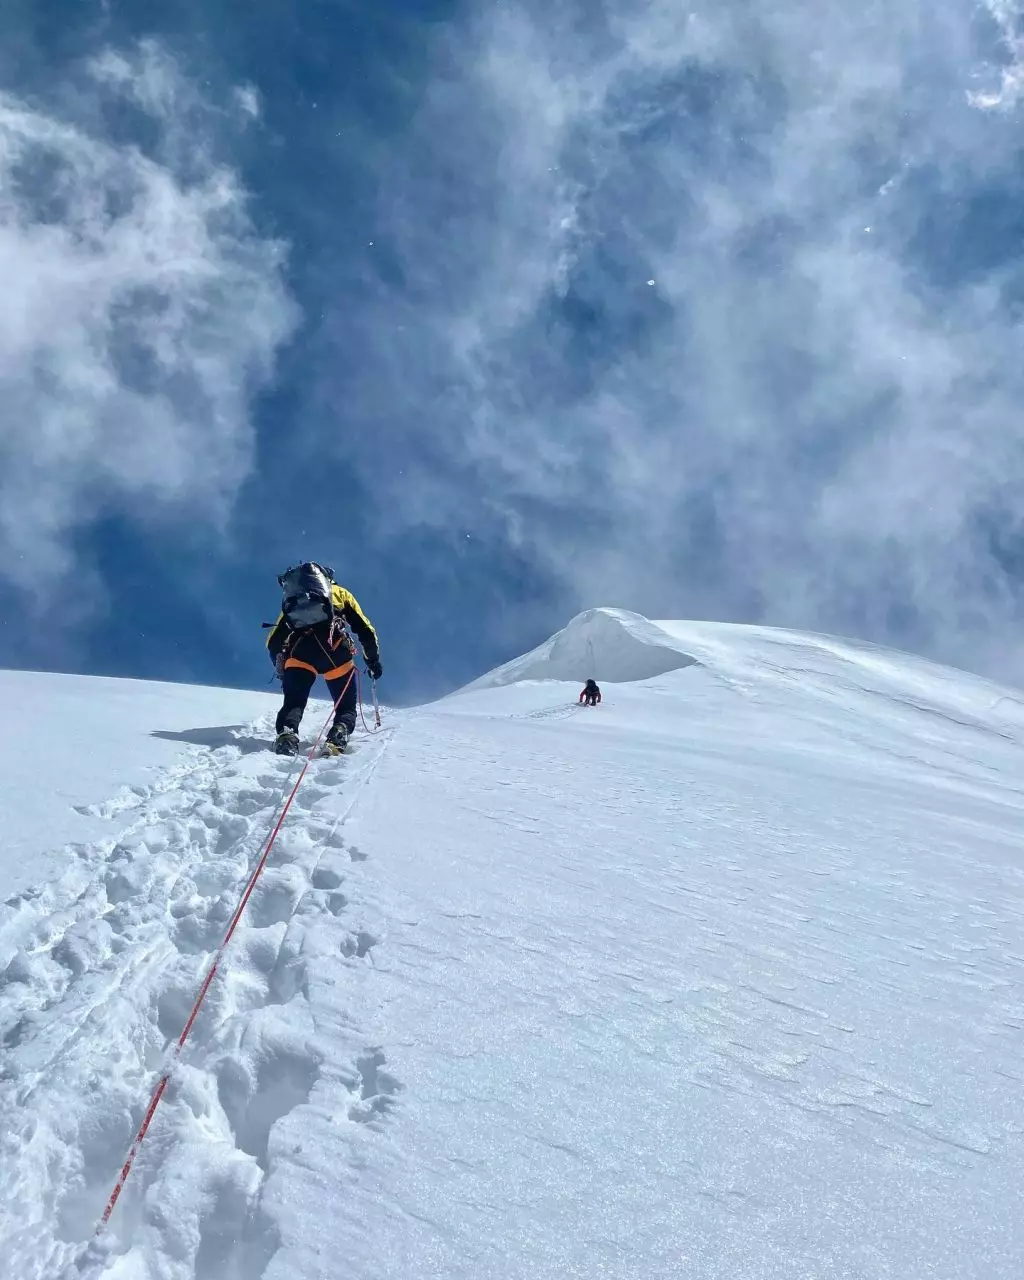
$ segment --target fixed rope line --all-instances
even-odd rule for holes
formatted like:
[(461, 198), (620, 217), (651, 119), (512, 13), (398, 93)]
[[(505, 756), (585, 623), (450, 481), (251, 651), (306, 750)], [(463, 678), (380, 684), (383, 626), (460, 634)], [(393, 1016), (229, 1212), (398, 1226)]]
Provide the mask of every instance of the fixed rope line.
[(343, 697), (356, 673), (354, 666), (321, 728), (262, 849), (261, 855), (249, 878), (238, 905), (217, 948), (185, 1025), (172, 1051), (170, 1064), (157, 1083), (142, 1121), (132, 1143), (96, 1230), (97, 1236), (105, 1229), (123, 1190), (150, 1125), (170, 1082), (172, 1074), (233, 935), (266, 864), (274, 844), (311, 762)]

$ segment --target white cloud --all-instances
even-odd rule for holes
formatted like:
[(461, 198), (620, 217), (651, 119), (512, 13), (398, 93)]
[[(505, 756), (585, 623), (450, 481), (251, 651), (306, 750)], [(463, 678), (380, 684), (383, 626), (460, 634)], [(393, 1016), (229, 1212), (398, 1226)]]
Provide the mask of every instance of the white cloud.
[(973, 105), (987, 110), (1012, 109), (1024, 95), (1024, 11), (1018, 0), (984, 0), (984, 5), (990, 14), (998, 29), (1005, 57), (1004, 62), (998, 73), (998, 87), (971, 91), (968, 96)]
[[(740, 615), (762, 606), (769, 620), (898, 635), (902, 626), (952, 656), (975, 661), (981, 643), (1006, 649), (1017, 620), (976, 524), (1024, 482), (1024, 383), (1017, 301), (1024, 288), (1015, 237), (1004, 252), (962, 229), (977, 194), (991, 202), (1016, 183), (1017, 138), (1001, 117), (971, 109), (966, 92), (993, 70), (980, 65), (973, 8), (960, 0), (909, 0), (881, 9), (824, 0), (809, 23), (804, 0), (680, 6), (673, 0), (611, 0), (610, 5), (488, 5), (473, 33), (460, 32), (384, 191), (375, 241), (390, 246), (401, 266), (406, 296), (382, 298), (379, 353), (361, 395), (373, 403), (371, 380), (400, 388), (419, 411), (380, 417), (404, 469), (391, 471), (380, 448), (372, 461), (384, 518), (458, 526), (471, 476), (475, 499), (504, 521), (507, 537), (563, 582), (568, 604), (612, 600), (647, 609)], [(1005, 0), (989, 0), (1009, 41), (1016, 27)], [(559, 301), (579, 307), (573, 339), (559, 323)], [(951, 227), (962, 235), (960, 259), (945, 242)], [(894, 606), (917, 620), (892, 621)]]
[(261, 114), (261, 103), (259, 94), (254, 85), (248, 84), (236, 88), (234, 95), (236, 106), (242, 116), (254, 120), (258, 119)]
[[(76, 567), (75, 535), (97, 517), (122, 513), (136, 519), (222, 521), (253, 460), (252, 394), (271, 376), (274, 355), (297, 319), (282, 280), (283, 246), (255, 234), (237, 174), (217, 163), (210, 132), (217, 115), (157, 45), (147, 44), (129, 54), (110, 51), (88, 66), (84, 88), (51, 110), (0, 92), (0, 573), (25, 586), (43, 572), (62, 574)], [(123, 122), (132, 113), (145, 124), (146, 147), (108, 137), (104, 120)]]

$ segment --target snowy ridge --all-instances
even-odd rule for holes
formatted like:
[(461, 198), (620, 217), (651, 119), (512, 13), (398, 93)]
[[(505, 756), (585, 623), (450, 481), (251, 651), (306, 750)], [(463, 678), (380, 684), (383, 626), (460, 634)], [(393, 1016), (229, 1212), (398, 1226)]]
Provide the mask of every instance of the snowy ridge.
[[(351, 756), (314, 764), (193, 1033), (103, 1244), (83, 1254), (131, 1138), (295, 765), (270, 755), (265, 700), (240, 727), (217, 690), (181, 696), (191, 718), (172, 726), (166, 692), (151, 689), (122, 715), (124, 754), (90, 762), (113, 801), (75, 782), (75, 820), (107, 834), (54, 851), (21, 830), (15, 890), (0, 909), (0, 1249), (17, 1280), (555, 1280), (570, 1275), (626, 1280), (751, 1280), (802, 1275), (822, 1280), (1007, 1280), (1023, 1273), (1024, 1073), (1024, 720), (1019, 692), (908, 656), (832, 637), (703, 623), (655, 622), (603, 610), (583, 615), (539, 650), (438, 704), (388, 716), (383, 735), (357, 735)], [(607, 685), (600, 709), (577, 706), (580, 675), (553, 677), (592, 653)], [(100, 727), (108, 691), (82, 684), (80, 712)], [(166, 749), (142, 784), (134, 743)], [(17, 778), (47, 794), (48, 774)], [(1, 779), (5, 814), (22, 812)]]
[(643, 680), (694, 664), (696, 660), (660, 625), (629, 611), (599, 607), (579, 614), (564, 628), (534, 650), (499, 667), (465, 686), (464, 692), (497, 687), (531, 679), (583, 681), (589, 678), (611, 682)]

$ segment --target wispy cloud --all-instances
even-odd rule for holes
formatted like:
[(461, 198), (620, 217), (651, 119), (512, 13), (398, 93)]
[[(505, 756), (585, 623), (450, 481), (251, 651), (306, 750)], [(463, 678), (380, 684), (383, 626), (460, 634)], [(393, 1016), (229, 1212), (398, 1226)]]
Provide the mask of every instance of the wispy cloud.
[(77, 82), (34, 102), (0, 93), (0, 573), (20, 586), (79, 567), (76, 536), (99, 516), (126, 515), (137, 520), (222, 521), (253, 460), (252, 396), (271, 374), (274, 355), (297, 319), (283, 282), (283, 247), (255, 233), (238, 175), (218, 162), (215, 138), (234, 114), (240, 125), (259, 111), (257, 93), (244, 85), (222, 107), (206, 101), (161, 48), (150, 42), (127, 53), (111, 51), (87, 64)]
[(493, 5), (438, 49), (436, 78), (409, 137), (381, 178), (381, 217), (372, 234), (380, 265), (379, 311), (359, 315), (365, 364), (347, 403), (379, 432), (371, 463), (383, 519), (496, 530), (562, 584), (567, 606), (607, 600), (654, 611), (754, 617), (904, 640), (971, 662), (1005, 659), (1014, 644), (1016, 499), (1024, 480), (1024, 363), (1020, 358), (1021, 263), (1015, 95), (1017, 11), (1002, 0), (989, 0), (987, 28), (962, 0), (863, 7), (827, 0), (809, 13), (798, 0), (682, 6), (672, 0), (610, 0), (606, 3)]
[(1024, 12), (1019, 0), (984, 0), (984, 5), (996, 26), (1001, 47), (1001, 66), (996, 83), (971, 91), (970, 98), (973, 105), (983, 109), (1013, 109), (1024, 94)]

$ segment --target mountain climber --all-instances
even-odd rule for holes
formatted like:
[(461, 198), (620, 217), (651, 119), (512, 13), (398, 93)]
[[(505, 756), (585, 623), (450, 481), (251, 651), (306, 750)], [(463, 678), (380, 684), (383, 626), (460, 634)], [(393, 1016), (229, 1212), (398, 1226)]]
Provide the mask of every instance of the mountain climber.
[(382, 672), (376, 631), (349, 590), (334, 582), (333, 571), (310, 561), (293, 567), (278, 577), (284, 593), (281, 613), (268, 636), (267, 647), (281, 682), (284, 702), (277, 716), (275, 749), (278, 754), (295, 755), (299, 747), (298, 730), (316, 675), (323, 676), (336, 706), (333, 724), (324, 749), (329, 755), (343, 752), (356, 724), (357, 688), (354, 666), (355, 647), (349, 627), (362, 646), (367, 673), (374, 682), (381, 678)]
[(599, 687), (594, 679), (588, 679), (584, 688), (580, 693), (578, 703), (593, 707), (597, 705), (601, 702), (602, 698), (601, 692)]

